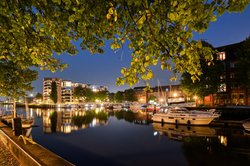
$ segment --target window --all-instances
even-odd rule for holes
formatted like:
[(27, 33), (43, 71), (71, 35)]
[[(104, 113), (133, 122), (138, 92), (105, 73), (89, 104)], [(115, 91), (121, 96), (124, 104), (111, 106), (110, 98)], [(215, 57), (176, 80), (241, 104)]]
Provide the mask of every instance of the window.
[(227, 84), (224, 83), (220, 84), (219, 89), (218, 87), (218, 92), (226, 92), (226, 85)]
[(226, 55), (225, 52), (221, 52), (217, 53), (217, 60), (221, 60), (222, 61), (226, 59)]
[(220, 79), (221, 81), (226, 79), (226, 75), (224, 74), (220, 76)]

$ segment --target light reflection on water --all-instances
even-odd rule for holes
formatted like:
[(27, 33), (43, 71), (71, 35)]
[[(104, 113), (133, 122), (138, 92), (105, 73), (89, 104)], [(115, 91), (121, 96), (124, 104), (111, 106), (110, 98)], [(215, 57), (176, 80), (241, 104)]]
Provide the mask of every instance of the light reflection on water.
[[(230, 128), (193, 126), (189, 127), (185, 126), (177, 126), (169, 124), (152, 123), (149, 115), (144, 112), (120, 111), (105, 110), (100, 107), (94, 110), (74, 109), (61, 109), (60, 110), (48, 109), (31, 109), (30, 115), (35, 117), (35, 124), (39, 126), (32, 129), (32, 133), (33, 139), (43, 146), (47, 148), (71, 162), (77, 165), (141, 165), (198, 165), (237, 165), (250, 164), (250, 134), (241, 128)], [(18, 111), (23, 111), (20, 107)]]

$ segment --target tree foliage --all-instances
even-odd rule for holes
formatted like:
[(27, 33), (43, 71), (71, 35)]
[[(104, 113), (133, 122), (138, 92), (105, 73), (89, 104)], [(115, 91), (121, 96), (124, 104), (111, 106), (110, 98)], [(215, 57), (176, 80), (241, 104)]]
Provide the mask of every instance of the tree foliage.
[(31, 82), (37, 79), (38, 74), (37, 71), (35, 71), (28, 69), (23, 69), (19, 66), (11, 61), (0, 59), (0, 96), (3, 96), (11, 98), (13, 102), (14, 116), (15, 118), (16, 114), (16, 101), (17, 101), (19, 97), (21, 97), (25, 96), (26, 91), (30, 91), (34, 88), (31, 86)]
[(135, 91), (132, 89), (127, 89), (129, 90), (125, 90), (124, 93), (124, 100), (127, 101), (132, 101), (130, 102), (134, 101), (137, 101), (136, 94), (135, 96)]
[(83, 92), (85, 100), (86, 101), (93, 101), (94, 99), (94, 92), (89, 88), (83, 88)]
[(83, 87), (79, 85), (80, 86), (75, 87), (74, 90), (73, 94), (74, 98), (78, 99), (78, 100), (86, 95), (84, 93), (84, 88)]
[(124, 92), (118, 91), (116, 92), (114, 97), (116, 102), (122, 102), (124, 99)]
[[(181, 86), (183, 91), (187, 94), (191, 96), (192, 95), (196, 95), (202, 98), (210, 94), (212, 94), (216, 93), (221, 82), (220, 81), (220, 77), (223, 73), (224, 72), (223, 65), (221, 61), (217, 60), (217, 56), (218, 55), (214, 54), (212, 63), (208, 65), (211, 62), (207, 62), (205, 58), (202, 58), (200, 62), (201, 66), (202, 73), (204, 73), (200, 76), (199, 80), (194, 81), (192, 80), (192, 76), (190, 73), (186, 72), (182, 73)], [(201, 42), (206, 46), (211, 48), (214, 49), (211, 45), (205, 42)]]
[(207, 61), (212, 60), (212, 50), (208, 47), (203, 47), (200, 41), (192, 40), (193, 32), (203, 33), (208, 27), (210, 22), (215, 21), (217, 17), (228, 11), (231, 12), (243, 11), (250, 1), (250, 0), (215, 0), (211, 1), (203, 0), (182, 0), (184, 1), (170, 0), (166, 1), (160, 0), (156, 1), (152, 0), (111, 0), (107, 1), (99, 0), (94, 1), (84, 0), (0, 0), (0, 25), (1, 29), (0, 38), (0, 48), (1, 52), (0, 59), (12, 61), (22, 67), (26, 68), (33, 65), (53, 71), (57, 69), (66, 67), (53, 53), (60, 55), (64, 52), (74, 55), (78, 52), (72, 41), (81, 40), (80, 46), (83, 50), (87, 49), (92, 53), (104, 53), (103, 47), (106, 39), (111, 41), (110, 47), (115, 50), (122, 48), (126, 40), (129, 41), (129, 47), (132, 51), (131, 56), (132, 58), (130, 67), (121, 69), (122, 76), (118, 78), (117, 84), (122, 84), (126, 83), (130, 85), (137, 83), (139, 79), (148, 80), (154, 76), (149, 66), (160, 64), (162, 69), (172, 70), (175, 72), (188, 72), (195, 79), (202, 74), (199, 59), (203, 58)]
[(20, 97), (26, 96), (25, 95), (26, 91), (30, 91), (34, 88), (31, 85), (32, 81), (36, 80), (38, 75), (37, 71), (35, 71), (28, 69), (23, 69), (19, 66), (11, 61), (4, 60), (0, 60), (0, 96), (4, 96), (9, 97), (16, 100)]
[(37, 99), (43, 99), (43, 95), (41, 93), (37, 93), (35, 97)]
[(55, 103), (59, 102), (58, 101), (57, 87), (57, 85), (55, 81), (53, 81), (51, 85), (51, 90), (50, 99)]
[(104, 101), (108, 98), (108, 91), (99, 91), (95, 93), (95, 98), (99, 100)]
[(115, 93), (111, 92), (113, 93), (109, 93), (108, 96), (108, 98), (110, 102), (115, 102)]

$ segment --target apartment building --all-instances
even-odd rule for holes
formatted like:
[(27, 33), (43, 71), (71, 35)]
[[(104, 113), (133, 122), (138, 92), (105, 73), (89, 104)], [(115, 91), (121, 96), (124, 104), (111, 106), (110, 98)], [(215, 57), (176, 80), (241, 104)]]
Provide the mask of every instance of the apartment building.
[(57, 88), (58, 103), (61, 103), (61, 87), (62, 79), (58, 78), (44, 78), (43, 81), (43, 101), (46, 103), (50, 103), (52, 102), (50, 98), (51, 90), (51, 88), (52, 82), (56, 82)]
[(244, 71), (240, 71), (239, 68), (239, 50), (240, 50), (243, 43), (244, 42), (239, 42), (241, 43), (237, 43), (216, 48), (217, 51), (219, 51), (217, 54), (217, 59), (221, 61), (223, 63), (224, 67), (224, 73), (218, 77), (220, 77), (220, 85), (216, 94), (210, 95), (205, 97), (204, 100), (204, 104), (207, 105), (250, 105), (250, 89), (249, 89), (241, 83), (241, 81), (239, 77), (239, 72), (246, 72)]
[(70, 80), (63, 80), (60, 78), (44, 78), (43, 81), (43, 101), (46, 103), (52, 103), (52, 102), (50, 98), (51, 90), (51, 86), (53, 81), (56, 82), (57, 86), (57, 89), (58, 103), (70, 103), (75, 101), (74, 98), (74, 88), (80, 86), (84, 88), (89, 88), (93, 90), (94, 92), (103, 91), (107, 91), (107, 87), (106, 86), (102, 86), (86, 84), (83, 83), (73, 82)]

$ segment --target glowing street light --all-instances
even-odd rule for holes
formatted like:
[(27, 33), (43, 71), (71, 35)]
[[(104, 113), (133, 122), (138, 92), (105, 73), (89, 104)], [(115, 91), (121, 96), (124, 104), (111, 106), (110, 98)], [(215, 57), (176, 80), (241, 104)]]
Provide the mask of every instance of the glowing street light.
[(177, 97), (177, 93), (175, 93), (177, 92), (173, 93), (173, 97)]

